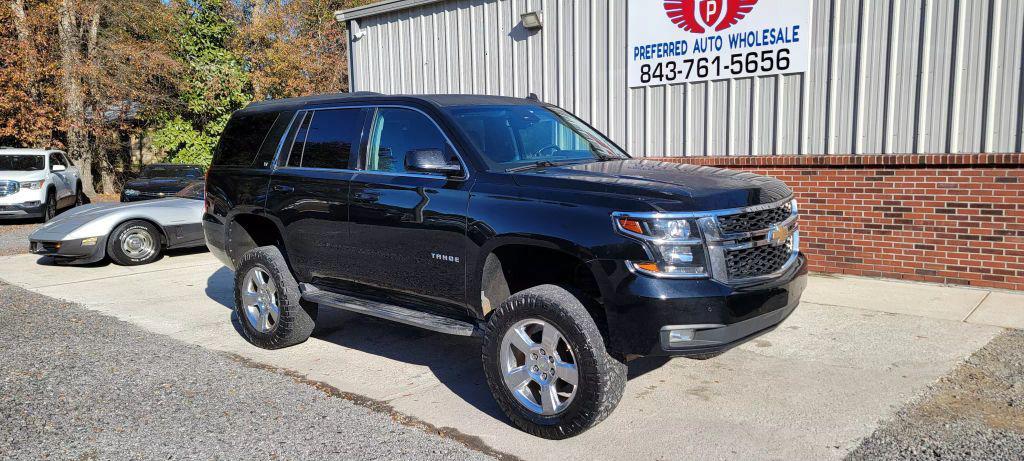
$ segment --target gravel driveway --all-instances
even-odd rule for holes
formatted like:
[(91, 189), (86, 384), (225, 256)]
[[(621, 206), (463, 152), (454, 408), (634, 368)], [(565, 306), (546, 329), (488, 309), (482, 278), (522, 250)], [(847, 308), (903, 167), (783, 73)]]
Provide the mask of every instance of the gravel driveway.
[(315, 386), (292, 374), (270, 369), (153, 334), (116, 319), (0, 282), (0, 325), (7, 325), (0, 341), (0, 451), (5, 459), (485, 459), (486, 455), (468, 447), (474, 440), (457, 441), (425, 430), (437, 431), (408, 421), (377, 408), (335, 396), (331, 389)]
[(850, 455), (850, 460), (900, 459), (907, 460), (1024, 460), (1024, 330), (1011, 330), (997, 337), (913, 403), (900, 411), (892, 419), (881, 426)]
[(36, 222), (19, 220), (17, 221), (4, 221), (0, 222), (0, 256), (4, 256), (28, 252), (29, 248), (28, 237), (40, 224)]

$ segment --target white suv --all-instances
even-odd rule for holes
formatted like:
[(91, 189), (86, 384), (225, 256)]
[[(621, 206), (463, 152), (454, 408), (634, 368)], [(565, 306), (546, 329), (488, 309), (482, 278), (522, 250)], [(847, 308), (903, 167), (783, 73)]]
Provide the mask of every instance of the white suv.
[(31, 149), (13, 149), (5, 148), (0, 150), (0, 219), (9, 218), (42, 218), (44, 222), (52, 218), (60, 208), (75, 206), (82, 203), (81, 181), (78, 169), (72, 166), (63, 152), (51, 150)]

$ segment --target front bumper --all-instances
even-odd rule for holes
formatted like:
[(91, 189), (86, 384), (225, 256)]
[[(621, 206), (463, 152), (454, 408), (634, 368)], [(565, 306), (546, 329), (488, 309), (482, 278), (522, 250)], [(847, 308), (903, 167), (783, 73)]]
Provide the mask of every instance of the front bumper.
[[(805, 256), (800, 254), (796, 262), (776, 278), (744, 286), (727, 285), (711, 279), (684, 280), (680, 279), (659, 279), (631, 273), (624, 265), (609, 261), (591, 262), (598, 265), (592, 269), (604, 271), (613, 285), (604, 292), (612, 294), (604, 296), (610, 339), (613, 349), (624, 354), (652, 356), (688, 356), (724, 351), (750, 340), (775, 328), (790, 315), (797, 306), (806, 284), (807, 265)], [(669, 342), (671, 330), (694, 330), (688, 341)]]
[(30, 201), (28, 202), (9, 204), (0, 204), (0, 219), (17, 219), (38, 218), (43, 216), (44, 204), (38, 201)]
[(8, 195), (0, 197), (0, 219), (15, 219), (38, 218), (43, 216), (46, 197), (46, 188), (37, 189), (21, 188), (18, 192)]
[[(55, 241), (50, 240), (30, 239), (30, 251), (34, 254), (51, 257), (60, 262), (72, 262), (80, 264), (85, 264), (99, 261), (105, 258), (106, 236), (92, 238)], [(96, 243), (87, 243), (94, 239)]]

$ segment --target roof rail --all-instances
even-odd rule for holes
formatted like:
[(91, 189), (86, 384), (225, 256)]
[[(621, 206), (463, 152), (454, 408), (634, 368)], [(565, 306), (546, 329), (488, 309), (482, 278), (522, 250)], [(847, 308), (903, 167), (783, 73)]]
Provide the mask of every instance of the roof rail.
[(358, 96), (382, 96), (383, 94), (378, 92), (368, 91), (355, 91), (357, 92), (352, 92), (348, 93), (349, 95)]

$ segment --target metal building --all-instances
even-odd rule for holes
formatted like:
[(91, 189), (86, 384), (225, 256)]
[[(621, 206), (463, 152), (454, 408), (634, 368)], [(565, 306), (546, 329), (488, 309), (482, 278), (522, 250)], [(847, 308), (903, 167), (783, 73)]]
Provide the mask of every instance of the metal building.
[[(810, 0), (812, 33), (809, 69), (807, 73), (629, 89), (626, 78), (628, 0), (387, 0), (337, 13), (338, 20), (350, 22), (352, 90), (388, 93), (479, 93), (524, 97), (531, 92), (578, 115), (608, 134), (635, 156), (1020, 152), (1024, 149), (1024, 0)], [(540, 30), (530, 31), (521, 24), (521, 14), (540, 11), (544, 23)]]

